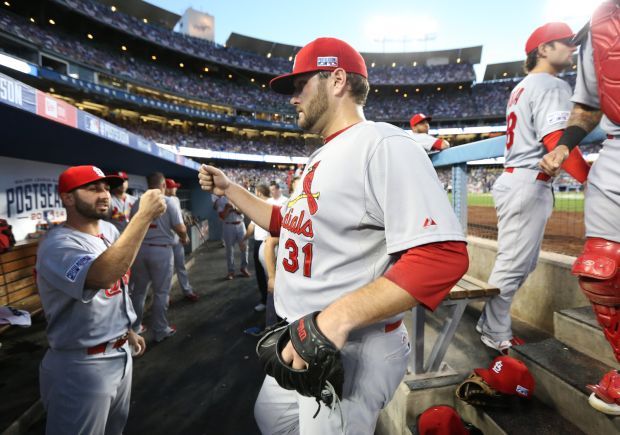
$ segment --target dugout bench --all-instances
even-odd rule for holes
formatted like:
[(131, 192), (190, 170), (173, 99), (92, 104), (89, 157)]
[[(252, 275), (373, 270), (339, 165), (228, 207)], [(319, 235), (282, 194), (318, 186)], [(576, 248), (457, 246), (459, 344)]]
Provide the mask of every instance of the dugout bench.
[[(34, 271), (36, 260), (36, 254), (38, 246), (38, 241), (30, 241), (28, 242), (14, 246), (10, 251), (0, 254), (0, 306), (7, 305), (22, 310), (28, 311), (31, 317), (43, 311), (35, 280)], [(12, 325), (0, 325), (0, 334), (8, 329)]]
[(436, 340), (426, 363), (424, 359), (425, 339), (424, 333), (426, 320), (426, 310), (421, 304), (412, 309), (412, 320), (413, 320), (411, 341), (413, 346), (413, 352), (411, 353), (410, 370), (414, 375), (420, 375), (434, 373), (441, 371), (442, 363), (445, 355), (468, 304), (474, 301), (484, 301), (495, 295), (499, 294), (500, 290), (479, 279), (465, 275), (452, 289), (440, 306), (450, 308), (450, 314), (445, 318), (443, 327)]

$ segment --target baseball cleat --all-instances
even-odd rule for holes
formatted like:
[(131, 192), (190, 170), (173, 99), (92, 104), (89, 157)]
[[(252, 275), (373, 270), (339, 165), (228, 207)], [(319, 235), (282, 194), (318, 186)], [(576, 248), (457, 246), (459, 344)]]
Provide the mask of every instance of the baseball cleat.
[(260, 312), (264, 311), (266, 309), (266, 305), (263, 303), (258, 303), (254, 308), (255, 311)]
[(170, 326), (165, 330), (164, 334), (160, 336), (155, 338), (155, 341), (159, 343), (166, 339), (175, 335), (177, 331), (175, 326)]
[(523, 340), (517, 337), (513, 337), (511, 340), (495, 341), (486, 335), (482, 334), (480, 338), (483, 344), (492, 349), (497, 351), (503, 355), (507, 355), (510, 348), (514, 346), (517, 346), (525, 344)]
[(240, 274), (244, 277), (249, 277), (251, 276), (249, 272), (246, 268), (242, 268), (240, 271)]
[(184, 294), (184, 298), (192, 302), (196, 302), (199, 300), (199, 296), (194, 292), (189, 292)]
[(233, 280), (234, 278), (234, 274), (232, 271), (230, 274), (229, 272), (226, 278), (228, 280)]
[(587, 385), (587, 387), (592, 393), (589, 398), (588, 401), (592, 407), (601, 412), (610, 415), (620, 415), (620, 374), (615, 370), (611, 370), (605, 374), (599, 383), (595, 385)]

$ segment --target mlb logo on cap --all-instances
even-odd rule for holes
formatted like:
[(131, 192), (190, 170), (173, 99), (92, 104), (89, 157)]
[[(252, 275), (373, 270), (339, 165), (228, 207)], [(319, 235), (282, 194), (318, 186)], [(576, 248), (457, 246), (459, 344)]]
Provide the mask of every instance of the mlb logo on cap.
[(338, 67), (338, 58), (336, 57), (318, 57), (317, 60), (317, 67)]

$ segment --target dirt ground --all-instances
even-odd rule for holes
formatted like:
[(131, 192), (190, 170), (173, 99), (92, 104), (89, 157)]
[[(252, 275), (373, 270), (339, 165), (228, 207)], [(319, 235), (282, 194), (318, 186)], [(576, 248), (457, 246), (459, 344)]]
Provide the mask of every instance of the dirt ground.
[[(576, 256), (580, 254), (585, 240), (585, 231), (583, 213), (579, 212), (554, 211), (546, 226), (542, 249), (546, 251), (555, 252), (572, 256)], [(475, 236), (492, 239), (497, 239), (497, 217), (494, 207), (476, 206), (468, 206), (468, 234)]]

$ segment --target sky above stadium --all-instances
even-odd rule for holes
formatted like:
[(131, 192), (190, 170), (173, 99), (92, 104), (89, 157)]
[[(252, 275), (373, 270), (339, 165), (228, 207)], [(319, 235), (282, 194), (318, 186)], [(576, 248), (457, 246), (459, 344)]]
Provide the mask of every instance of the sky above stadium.
[(432, 1), (406, 0), (307, 1), (241, 0), (148, 0), (148, 2), (181, 15), (188, 6), (215, 16), (215, 41), (223, 45), (230, 34), (234, 32), (262, 39), (301, 46), (320, 36), (332, 36), (346, 40), (361, 52), (392, 52), (438, 50), (483, 45), (482, 64), (477, 70), (480, 79), (485, 64), (514, 61), (524, 59), (524, 44), (531, 32), (538, 26), (550, 21), (566, 21), (576, 32), (586, 23), (591, 12), (602, 0), (475, 0), (471, 1), (453, 0), (436, 0)]

